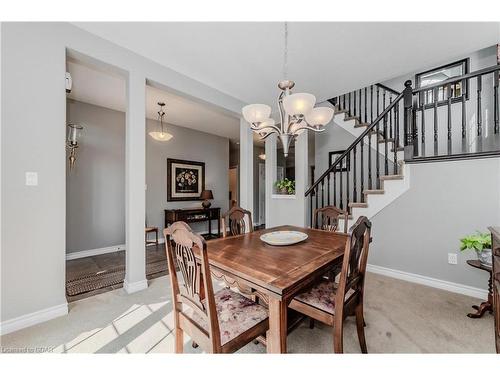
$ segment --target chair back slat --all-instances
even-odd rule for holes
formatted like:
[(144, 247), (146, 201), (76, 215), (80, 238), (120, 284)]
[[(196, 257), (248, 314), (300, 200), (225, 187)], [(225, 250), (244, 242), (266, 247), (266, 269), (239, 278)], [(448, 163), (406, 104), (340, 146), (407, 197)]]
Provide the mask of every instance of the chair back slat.
[(339, 230), (339, 219), (344, 219), (344, 225), (343, 232), (347, 234), (348, 217), (347, 212), (338, 208), (334, 206), (324, 206), (326, 207), (319, 208), (314, 211), (313, 220), (313, 226), (314, 228), (332, 232)]
[(364, 281), (365, 277), (368, 253), (369, 248), (372, 224), (366, 217), (362, 216), (357, 221), (349, 230), (349, 236), (346, 245), (343, 262), (336, 299), (335, 308), (336, 308), (335, 315), (339, 314), (341, 319), (343, 313), (343, 308), (346, 295), (352, 290), (350, 296), (363, 295)]
[(253, 231), (253, 225), (251, 216), (251, 212), (240, 207), (234, 206), (227, 212), (222, 216), (223, 237), (227, 237), (227, 228), (229, 225), (229, 231), (230, 235), (238, 235)]
[[(176, 222), (164, 229), (169, 270), (171, 281), (174, 306), (176, 313), (183, 314), (182, 303), (193, 309), (195, 313), (199, 316), (206, 322), (209, 329), (206, 335), (210, 338), (214, 345), (220, 344), (220, 336), (213, 289), (207, 254), (207, 246), (205, 240), (200, 235), (193, 233), (190, 227), (184, 222)], [(201, 256), (201, 261), (197, 260), (193, 249), (195, 246), (199, 249)], [(179, 280), (178, 274), (180, 274), (182, 280)], [(180, 272), (177, 273), (176, 265)]]

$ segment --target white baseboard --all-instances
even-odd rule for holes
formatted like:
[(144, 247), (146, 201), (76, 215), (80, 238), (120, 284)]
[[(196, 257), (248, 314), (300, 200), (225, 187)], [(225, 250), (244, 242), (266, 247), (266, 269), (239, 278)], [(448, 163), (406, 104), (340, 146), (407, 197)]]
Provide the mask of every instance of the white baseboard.
[(487, 290), (456, 283), (438, 279), (402, 271), (369, 264), (367, 266), (367, 270), (374, 273), (419, 284), (456, 293), (473, 297), (480, 299), (486, 299), (488, 294)]
[(54, 306), (44, 309), (2, 322), (0, 322), (0, 336), (6, 334), (31, 326), (68, 314), (68, 307), (67, 302), (59, 305)]
[(139, 281), (131, 283), (127, 282), (125, 278), (123, 285), (123, 289), (129, 294), (131, 294), (148, 288), (148, 283), (146, 279)]
[(86, 257), (105, 254), (125, 250), (125, 244), (120, 244), (122, 245), (117, 245), (109, 247), (94, 249), (68, 253), (66, 255), (66, 260), (71, 260)]

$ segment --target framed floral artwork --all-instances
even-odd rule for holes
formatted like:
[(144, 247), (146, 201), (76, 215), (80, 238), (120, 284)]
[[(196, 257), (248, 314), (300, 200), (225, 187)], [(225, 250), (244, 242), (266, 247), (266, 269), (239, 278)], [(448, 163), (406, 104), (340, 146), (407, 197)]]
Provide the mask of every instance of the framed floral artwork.
[(189, 201), (200, 200), (200, 194), (205, 188), (205, 163), (201, 162), (173, 159), (167, 158), (167, 201)]

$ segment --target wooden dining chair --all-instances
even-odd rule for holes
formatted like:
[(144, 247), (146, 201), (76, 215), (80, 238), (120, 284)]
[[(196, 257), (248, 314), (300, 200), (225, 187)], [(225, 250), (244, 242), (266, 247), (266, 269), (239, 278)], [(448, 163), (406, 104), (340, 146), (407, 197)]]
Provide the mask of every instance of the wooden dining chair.
[(320, 321), (333, 327), (334, 353), (343, 353), (343, 324), (346, 317), (354, 314), (356, 318), (357, 333), (362, 353), (367, 353), (364, 329), (363, 301), (364, 295), (364, 285), (368, 253), (370, 241), (371, 223), (366, 217), (362, 216), (357, 221), (350, 229), (345, 249), (341, 273), (338, 283), (330, 279), (322, 279), (309, 290), (298, 295), (290, 303), (289, 308)]
[[(243, 234), (247, 232), (253, 232), (253, 225), (252, 221), (251, 212), (240, 207), (234, 206), (228, 211), (222, 215), (222, 219), (223, 237), (226, 237), (228, 234), (227, 230), (229, 226), (229, 235), (238, 235)], [(247, 217), (247, 221), (245, 221), (245, 217)]]
[[(204, 351), (212, 353), (232, 353), (260, 336), (265, 336), (269, 326), (267, 309), (251, 300), (227, 288), (214, 293), (207, 253), (207, 246), (205, 240), (200, 235), (193, 233), (188, 225), (184, 222), (176, 222), (164, 230), (172, 294), (175, 331), (175, 353), (183, 353), (183, 336), (186, 332)], [(201, 259), (197, 260), (194, 253), (195, 246), (199, 250)], [(175, 270), (178, 266), (179, 274)]]
[(339, 220), (343, 219), (344, 223), (343, 230), (344, 233), (347, 233), (348, 223), (348, 212), (340, 209), (334, 206), (326, 206), (321, 208), (315, 209), (313, 217), (313, 228), (319, 229), (327, 231), (337, 231), (339, 228)]

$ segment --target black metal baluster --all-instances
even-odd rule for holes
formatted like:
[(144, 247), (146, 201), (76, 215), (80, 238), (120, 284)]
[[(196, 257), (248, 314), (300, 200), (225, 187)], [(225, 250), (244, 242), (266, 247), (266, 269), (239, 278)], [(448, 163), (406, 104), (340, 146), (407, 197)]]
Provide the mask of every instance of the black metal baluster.
[(364, 123), (367, 123), (367, 87), (365, 87), (364, 90), (364, 119)]
[[(339, 197), (340, 209), (343, 209), (343, 173), (340, 169), (339, 176)], [(341, 169), (341, 161), (339, 165)]]
[(313, 227), (313, 205), (312, 192), (309, 196), (310, 208), (310, 227)]
[(353, 115), (351, 113), (351, 94), (349, 91), (348, 96), (348, 116), (349, 116)]
[(451, 85), (448, 85), (447, 90), (448, 88), (447, 109), (447, 148), (448, 154), (451, 154), (452, 150), (452, 122), (451, 115), (452, 117), (451, 110), (452, 97), (451, 90)]
[(378, 121), (376, 125), (376, 138), (375, 136), (376, 142), (376, 151), (375, 155), (376, 159), (376, 188), (379, 189), (380, 189), (380, 165), (379, 144), (378, 140), (379, 134), (379, 125), (380, 121)]
[(357, 194), (357, 183), (356, 179), (357, 165), (356, 144), (353, 149), (353, 202), (357, 202), (358, 197)]
[(336, 180), (336, 174), (334, 170), (333, 173), (333, 190), (334, 202), (334, 206), (337, 206), (337, 197)]
[(363, 139), (360, 143), (360, 177), (361, 183), (360, 181), (361, 189), (360, 187), (361, 198), (361, 202), (364, 202), (364, 141)]
[(385, 115), (383, 119), (384, 135), (384, 154), (385, 152), (384, 159), (384, 169), (385, 175), (388, 175), (388, 152), (389, 154), (388, 146), (388, 142), (387, 133), (388, 135), (387, 126), (387, 115)]
[(371, 85), (370, 88), (370, 94), (371, 98), (370, 103), (370, 123), (373, 123), (373, 85)]
[(386, 91), (387, 90), (383, 89), (383, 109), (381, 110), (385, 110), (386, 108)]
[[(392, 138), (393, 138), (393, 129), (392, 114), (393, 110), (392, 108), (389, 114), (389, 137)], [(389, 100), (390, 107), (392, 104), (392, 95), (390, 95)]]
[(358, 94), (359, 100), (359, 121), (361, 124), (362, 120), (362, 92), (360, 88), (359, 91), (359, 96)]
[(327, 176), (327, 205), (329, 206), (331, 204), (330, 201), (330, 172)]
[(433, 97), (434, 103), (434, 155), (438, 155), (438, 88), (436, 88), (435, 87)]
[(478, 76), (477, 79), (477, 136), (481, 136), (482, 132), (482, 115), (481, 111), (482, 107), (482, 76)]
[(353, 94), (353, 115), (356, 116), (357, 114), (357, 105), (356, 107), (357, 103), (356, 96), (356, 91), (354, 91)]
[(314, 192), (315, 194), (315, 198), (316, 204), (315, 208), (317, 209), (319, 208), (318, 203), (318, 184), (315, 188)]
[(380, 102), (379, 97), (379, 86), (377, 86), (376, 91), (376, 98), (377, 104), (376, 102), (377, 114), (377, 118), (380, 114), (380, 110), (379, 106)]
[(350, 152), (345, 156), (346, 158), (346, 165), (347, 169), (346, 174), (346, 211), (350, 212), (349, 211), (349, 206), (350, 198), (349, 200), (350, 194), (350, 180), (349, 176), (350, 170)]
[(321, 207), (322, 207), (326, 206), (324, 204), (324, 194), (325, 196), (324, 189), (324, 181), (326, 180), (322, 179), (321, 184)]
[(368, 184), (370, 191), (372, 188), (372, 159), (371, 155), (372, 151), (371, 142), (371, 133), (368, 133), (368, 177)]
[(498, 99), (499, 81), (499, 70), (495, 71), (493, 76), (494, 82), (494, 134), (498, 134), (500, 125), (499, 122), (499, 103)]

